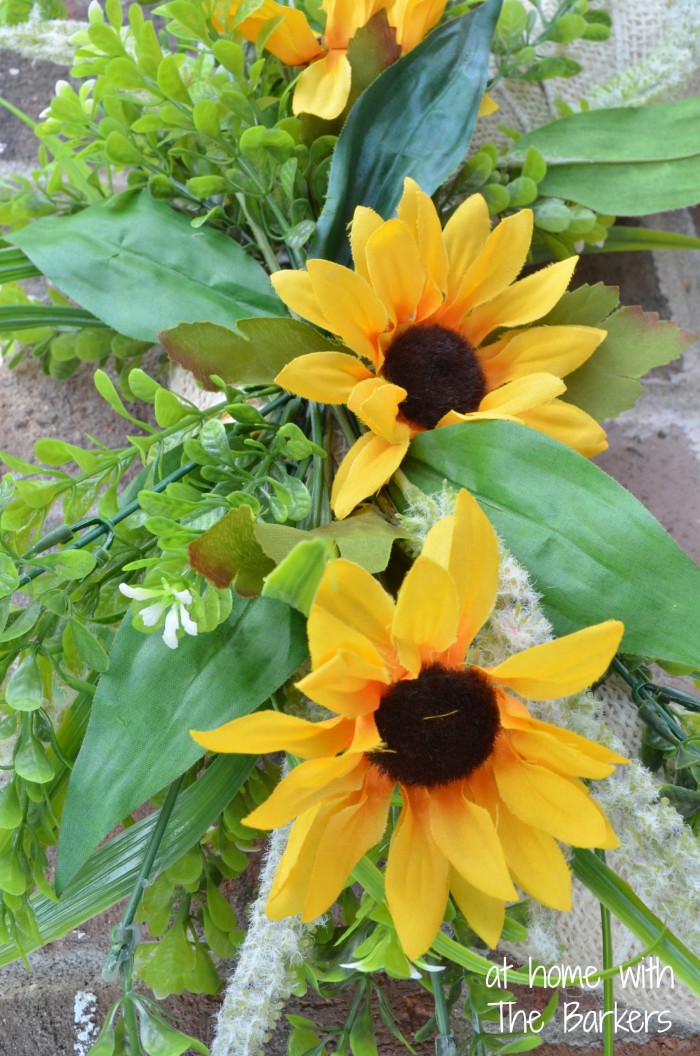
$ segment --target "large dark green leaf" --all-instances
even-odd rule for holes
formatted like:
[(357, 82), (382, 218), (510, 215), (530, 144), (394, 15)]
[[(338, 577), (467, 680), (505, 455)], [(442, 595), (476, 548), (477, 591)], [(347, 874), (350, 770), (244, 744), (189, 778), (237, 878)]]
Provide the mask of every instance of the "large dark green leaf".
[(450, 20), (432, 32), (421, 44), (381, 74), (355, 104), (339, 138), (333, 157), (327, 200), (319, 221), (311, 255), (348, 263), (347, 227), (358, 204), (371, 207), (386, 217), (393, 212), (401, 196), (404, 177), (410, 176), (430, 195), (453, 172), (465, 154), (471, 138), (487, 80), (490, 45), (503, 0), (487, 0), (475, 12)]
[(252, 316), (277, 316), (286, 314), (264, 271), (238, 244), (221, 233), (205, 227), (193, 230), (187, 218), (165, 203), (153, 200), (147, 192), (126, 192), (103, 203), (91, 206), (71, 216), (45, 217), (12, 234), (11, 239), (61, 291), (117, 331), (134, 339), (154, 341), (159, 331), (187, 323), (206, 321), (230, 326), (239, 319)]
[[(31, 902), (40, 936), (23, 936), (22, 950), (13, 942), (0, 946), (0, 965), (5, 965), (49, 942), (54, 941), (131, 894), (138, 876), (152, 832), (158, 820), (159, 812), (155, 812), (111, 840), (92, 855), (66, 888), (59, 903), (38, 894)], [(250, 756), (219, 756), (199, 779), (179, 796), (158, 849), (151, 875), (155, 876), (175, 862), (196, 843), (237, 792), (252, 769), (255, 758)]]
[(423, 433), (413, 441), (403, 469), (414, 483), (428, 493), (441, 488), (443, 479), (474, 494), (508, 548), (527, 569), (557, 635), (613, 617), (625, 623), (624, 649), (631, 653), (697, 666), (700, 656), (700, 569), (689, 559), (642, 504), (594, 464), (548, 436), (513, 422), (467, 423)]
[(530, 146), (539, 150), (547, 163), (547, 174), (538, 187), (541, 194), (572, 200), (604, 214), (638, 216), (689, 206), (700, 202), (700, 139), (697, 132), (700, 121), (700, 95), (690, 99), (648, 107), (582, 111), (555, 121), (523, 136), (514, 143), (505, 159), (506, 164), (521, 164)]
[(189, 735), (190, 728), (210, 729), (253, 710), (291, 676), (306, 655), (305, 624), (300, 614), (273, 599), (259, 598), (251, 600), (236, 598), (230, 618), (212, 633), (183, 639), (175, 652), (166, 647), (158, 634), (145, 636), (132, 629), (128, 617), (119, 629), (110, 656), (110, 670), (100, 679), (86, 736), (71, 776), (61, 829), (56, 875), (57, 887), (62, 890), (100, 840), (124, 817), (194, 763), (204, 752)]

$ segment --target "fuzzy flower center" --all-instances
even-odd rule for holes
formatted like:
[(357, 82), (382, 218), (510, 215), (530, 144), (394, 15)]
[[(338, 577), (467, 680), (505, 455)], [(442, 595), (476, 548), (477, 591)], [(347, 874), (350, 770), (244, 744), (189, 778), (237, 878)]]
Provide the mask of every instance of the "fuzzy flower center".
[(395, 339), (387, 351), (382, 373), (387, 380), (406, 389), (408, 396), (399, 406), (402, 414), (411, 423), (429, 429), (436, 427), (441, 418), (451, 410), (466, 413), (477, 410), (486, 392), (485, 380), (478, 360), (472, 346), (458, 333), (441, 325), (411, 326)]
[(401, 681), (391, 686), (383, 697), (375, 715), (376, 726), (386, 748), (369, 755), (370, 762), (392, 780), (406, 785), (430, 788), (465, 778), (479, 767), (491, 754), (500, 725), (495, 691), (485, 675), (473, 668), (455, 670), (436, 663), (423, 669), (416, 679)]

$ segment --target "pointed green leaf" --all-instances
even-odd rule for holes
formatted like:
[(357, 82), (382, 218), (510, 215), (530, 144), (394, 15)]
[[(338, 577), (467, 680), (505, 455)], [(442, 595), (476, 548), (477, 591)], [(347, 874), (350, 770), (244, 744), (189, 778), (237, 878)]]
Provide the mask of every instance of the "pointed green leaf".
[(655, 106), (590, 110), (568, 115), (519, 138), (511, 147), (505, 159), (506, 164), (521, 165), (530, 146), (535, 147), (547, 162), (547, 172), (539, 187), (539, 194), (573, 201), (603, 214), (637, 216), (690, 206), (700, 202), (700, 143), (697, 132), (700, 115), (700, 95), (687, 99)]
[(433, 430), (415, 438), (402, 468), (414, 484), (429, 493), (439, 490), (445, 480), (474, 494), (504, 542), (528, 572), (558, 636), (613, 617), (625, 622), (624, 650), (628, 653), (695, 665), (700, 658), (700, 571), (639, 501), (589, 460), (540, 432), (509, 422), (474, 422)]
[(194, 637), (186, 636), (174, 651), (167, 648), (159, 635), (140, 635), (126, 619), (117, 634), (110, 656), (110, 669), (99, 682), (85, 739), (71, 776), (61, 830), (56, 874), (58, 890), (62, 890), (98, 842), (124, 817), (199, 759), (203, 751), (189, 735), (190, 728), (209, 729), (253, 710), (293, 674), (306, 655), (305, 621), (289, 608), (271, 599), (235, 600), (230, 618), (214, 631)]
[(398, 205), (406, 175), (413, 178), (430, 195), (452, 173), (467, 152), (486, 84), (491, 41), (503, 0), (487, 0), (472, 13), (451, 19), (431, 32), (424, 41), (379, 76), (355, 104), (339, 138), (333, 157), (326, 203), (320, 217), (310, 255), (348, 263), (350, 258), (347, 229), (357, 205), (369, 206), (388, 218)]
[(627, 882), (618, 877), (614, 871), (591, 850), (574, 848), (571, 864), (574, 875), (644, 944), (654, 944), (654, 955), (670, 967), (677, 978), (695, 994), (700, 996), (700, 959), (681, 942), (638, 897)]
[(212, 375), (217, 375), (230, 385), (269, 384), (289, 361), (307, 353), (326, 350), (333, 346), (333, 342), (305, 323), (286, 318), (241, 319), (235, 331), (213, 323), (182, 324), (159, 335), (159, 339), (170, 359), (192, 373), (205, 388), (213, 391), (217, 387), (209, 381)]
[(286, 314), (283, 305), (275, 295), (264, 271), (235, 241), (210, 228), (193, 229), (187, 217), (146, 193), (129, 191), (70, 215), (45, 217), (12, 234), (11, 239), (61, 291), (120, 333), (138, 340), (155, 341), (159, 331), (177, 326), (181, 323), (205, 320), (226, 325), (249, 316), (276, 316)]

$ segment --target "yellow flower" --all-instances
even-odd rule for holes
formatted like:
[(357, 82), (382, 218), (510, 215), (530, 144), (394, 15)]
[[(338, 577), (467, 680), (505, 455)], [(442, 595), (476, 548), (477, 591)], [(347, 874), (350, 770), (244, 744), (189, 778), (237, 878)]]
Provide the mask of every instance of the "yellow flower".
[[(337, 118), (346, 107), (351, 87), (351, 68), (347, 53), (349, 44), (356, 33), (379, 11), (386, 10), (389, 23), (396, 31), (396, 42), (401, 54), (405, 54), (418, 44), (441, 17), (447, 0), (323, 0), (322, 7), (326, 15), (325, 32), (320, 42), (302, 12), (272, 0), (265, 0), (260, 7), (236, 27), (247, 40), (256, 41), (263, 27), (273, 19), (282, 20), (265, 42), (265, 48), (287, 65), (307, 67), (298, 78), (293, 101), (293, 113), (310, 113), (327, 120)], [(228, 7), (228, 16), (231, 21), (242, 0), (234, 0)], [(492, 112), (486, 101), (482, 106), (482, 113)]]
[(357, 207), (350, 229), (355, 272), (327, 260), (309, 260), (306, 271), (280, 271), (271, 277), (277, 293), (292, 311), (339, 337), (355, 354), (327, 351), (300, 356), (285, 367), (276, 379), (281, 386), (312, 401), (347, 405), (369, 430), (355, 443), (343, 461), (333, 484), (332, 503), (336, 516), (343, 519), (362, 500), (379, 489), (399, 466), (413, 436), (426, 429), (480, 419), (507, 419), (543, 431), (590, 458), (607, 447), (604, 429), (584, 411), (558, 398), (567, 388), (561, 379), (588, 359), (607, 334), (603, 329), (572, 325), (517, 328), (546, 316), (566, 290), (578, 258), (570, 258), (515, 281), (526, 260), (534, 227), (532, 212), (525, 209), (505, 219), (491, 232), (487, 204), (481, 195), (470, 196), (456, 211), (443, 231), (433, 203), (412, 180), (406, 179), (397, 219), (384, 222), (372, 209)]
[(385, 894), (404, 951), (414, 959), (430, 946), (442, 921), (449, 892), (477, 934), (493, 947), (503, 926), (505, 903), (518, 897), (514, 885), (554, 909), (570, 908), (571, 878), (557, 839), (578, 846), (613, 848), (619, 843), (603, 813), (579, 778), (605, 778), (624, 759), (599, 744), (531, 717), (524, 703), (512, 693), (543, 701), (579, 692), (605, 671), (621, 640), (622, 624), (612, 620), (521, 652), (490, 668), (479, 667), (474, 649), (465, 663), (465, 654), (494, 606), (498, 577), (498, 550), (494, 532), (475, 500), (464, 490), (457, 497), (455, 513), (435, 524), (394, 601), (368, 572), (344, 559), (329, 562), (309, 615), (308, 630), (312, 668), (297, 688), (335, 715), (318, 723), (268, 710), (240, 718), (210, 733), (192, 733), (203, 747), (220, 752), (253, 753), (286, 750), (304, 759), (245, 821), (266, 830), (296, 819), (266, 907), (272, 920), (299, 913), (304, 921), (317, 917), (336, 900), (356, 864), (384, 835), (392, 793), (399, 787), (403, 808), (389, 844)]

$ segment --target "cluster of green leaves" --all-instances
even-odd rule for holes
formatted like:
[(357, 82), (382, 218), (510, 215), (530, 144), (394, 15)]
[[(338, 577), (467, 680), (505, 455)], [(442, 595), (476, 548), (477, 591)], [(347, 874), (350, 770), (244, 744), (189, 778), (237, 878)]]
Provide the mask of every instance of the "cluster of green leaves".
[(588, 0), (561, 0), (552, 15), (545, 14), (540, 0), (504, 0), (493, 44), (498, 79), (506, 78), (533, 81), (574, 76), (583, 70), (581, 64), (568, 56), (560, 54), (553, 55), (547, 45), (567, 46), (581, 40), (604, 42), (608, 40), (611, 30), (611, 18), (607, 11), (592, 7)]
[(603, 248), (615, 218), (563, 199), (542, 194), (540, 188), (547, 174), (547, 162), (534, 145), (527, 148), (520, 164), (505, 165), (506, 146), (500, 148), (494, 141), (482, 145), (460, 168), (455, 176), (439, 193), (438, 201), (444, 214), (454, 209), (457, 201), (467, 195), (478, 192), (486, 199), (492, 217), (527, 207), (532, 208), (534, 217), (533, 258), (550, 257), (563, 259), (590, 247)]
[[(129, 338), (107, 327), (86, 325), (79, 328), (67, 328), (41, 324), (41, 315), (36, 321), (36, 325), (26, 325), (22, 319), (22, 329), (13, 329), (19, 315), (29, 307), (42, 309), (44, 305), (40, 299), (27, 294), (18, 282), (5, 282), (0, 287), (0, 306), (11, 306), (15, 309), (5, 322), (0, 313), (0, 355), (7, 357), (7, 365), (12, 368), (28, 355), (41, 361), (43, 371), (59, 381), (72, 375), (83, 361), (103, 366), (111, 356), (122, 378), (141, 361), (152, 344)], [(54, 288), (49, 288), (48, 295), (51, 305), (60, 308), (70, 309), (70, 300)], [(29, 317), (27, 324), (35, 322)]]

